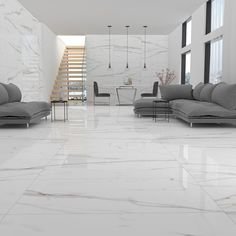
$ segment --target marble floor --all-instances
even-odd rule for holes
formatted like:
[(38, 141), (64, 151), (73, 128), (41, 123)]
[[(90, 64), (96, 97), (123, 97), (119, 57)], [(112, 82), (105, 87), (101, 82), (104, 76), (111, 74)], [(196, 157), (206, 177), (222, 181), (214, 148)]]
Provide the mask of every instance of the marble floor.
[(170, 123), (163, 121), (154, 124), (151, 118), (138, 119), (133, 114), (132, 107), (87, 107), (78, 106), (70, 108), (70, 121), (65, 123), (60, 121), (54, 123), (44, 121), (27, 129), (21, 126), (0, 128), (0, 236), (35, 236), (39, 235), (46, 236), (79, 236), (211, 236), (236, 236), (236, 127), (212, 125), (206, 126), (202, 125), (191, 128), (186, 124), (178, 120), (171, 119)]

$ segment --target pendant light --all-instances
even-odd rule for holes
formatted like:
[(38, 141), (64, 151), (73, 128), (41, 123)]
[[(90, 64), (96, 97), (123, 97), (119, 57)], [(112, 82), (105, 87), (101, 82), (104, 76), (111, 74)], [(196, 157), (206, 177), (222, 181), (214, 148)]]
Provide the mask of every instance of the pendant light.
[(127, 60), (126, 69), (129, 69), (129, 30), (130, 26), (128, 25), (126, 26), (127, 36)]
[(146, 57), (147, 55), (147, 27), (149, 26), (143, 26), (144, 30), (144, 70), (147, 69)]
[(110, 25), (108, 25), (109, 35), (109, 63), (108, 68), (111, 69), (112, 68), (111, 63), (111, 30), (112, 26)]

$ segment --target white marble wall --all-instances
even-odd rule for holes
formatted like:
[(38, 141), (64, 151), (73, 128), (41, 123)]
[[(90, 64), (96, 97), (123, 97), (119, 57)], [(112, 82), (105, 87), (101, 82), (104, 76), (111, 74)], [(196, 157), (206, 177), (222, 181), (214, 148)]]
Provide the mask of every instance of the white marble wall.
[[(35, 18), (16, 0), (0, 0), (0, 82), (9, 83), (13, 83), (19, 86), (22, 92), (24, 101), (40, 100), (44, 101), (48, 101), (50, 95), (49, 92), (51, 89), (51, 83), (45, 82), (45, 80), (55, 80), (58, 70), (58, 66), (54, 65), (54, 61), (58, 64), (58, 55), (62, 53), (55, 52), (57, 49), (62, 50), (61, 46), (56, 45), (56, 35), (52, 32), (46, 31), (44, 29), (45, 27)], [(55, 48), (51, 47), (47, 52), (50, 58), (54, 55), (53, 60), (47, 64), (44, 63), (46, 57), (44, 48), (47, 44), (51, 45), (50, 39), (55, 44)], [(50, 71), (50, 77), (49, 74), (49, 67), (54, 69), (54, 73)], [(50, 41), (45, 42), (45, 38)], [(45, 32), (50, 35), (45, 35)]]
[(156, 79), (155, 73), (167, 68), (168, 64), (168, 36), (151, 35), (147, 36), (147, 69), (143, 70), (144, 58), (144, 43), (142, 35), (131, 35), (129, 38), (129, 70), (126, 69), (126, 35), (112, 35), (112, 45), (111, 49), (112, 53), (112, 69), (108, 69), (109, 41), (108, 35), (88, 35), (86, 38), (87, 64), (87, 81), (88, 101), (92, 103), (93, 97), (93, 81), (97, 81), (102, 92), (108, 92), (112, 94), (112, 98), (111, 100), (112, 104), (117, 104), (117, 99), (115, 91), (115, 88), (123, 85), (124, 80), (130, 77), (133, 79), (133, 84), (138, 90), (137, 98), (139, 98), (141, 92), (151, 92), (153, 84)]
[(33, 17), (15, 0), (0, 0), (0, 81), (8, 83), (12, 82), (18, 85), (21, 89), (23, 93), (23, 100), (40, 99), (41, 90), (40, 83), (41, 64), (40, 59), (40, 23)]

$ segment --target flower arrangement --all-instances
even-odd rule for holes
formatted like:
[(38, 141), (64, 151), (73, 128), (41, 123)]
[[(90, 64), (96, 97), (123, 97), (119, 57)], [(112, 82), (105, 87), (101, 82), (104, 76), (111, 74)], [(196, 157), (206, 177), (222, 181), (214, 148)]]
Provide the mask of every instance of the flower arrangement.
[(174, 72), (175, 71), (171, 71), (167, 68), (165, 71), (163, 68), (162, 72), (158, 73), (156, 73), (156, 75), (162, 86), (171, 84), (176, 78), (176, 76)]

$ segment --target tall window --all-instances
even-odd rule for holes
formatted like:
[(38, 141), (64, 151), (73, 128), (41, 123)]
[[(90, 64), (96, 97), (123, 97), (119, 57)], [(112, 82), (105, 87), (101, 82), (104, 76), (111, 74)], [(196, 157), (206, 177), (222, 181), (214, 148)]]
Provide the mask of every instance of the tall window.
[(222, 36), (218, 38), (211, 41), (206, 44), (205, 63), (205, 83), (211, 83), (216, 84), (222, 81), (223, 58), (223, 38)]
[(224, 16), (224, 0), (209, 0), (207, 3), (207, 14), (206, 21), (207, 19), (206, 26), (206, 34), (210, 33), (223, 26)]
[(190, 18), (185, 22), (183, 23), (182, 30), (182, 47), (183, 47), (187, 46), (191, 44), (192, 36), (192, 19)]
[(220, 38), (213, 40), (211, 43), (210, 68), (210, 75), (209, 82), (215, 84), (221, 82), (222, 78), (223, 57), (223, 37), (220, 37)]
[(189, 52), (182, 54), (182, 76), (181, 80), (182, 84), (190, 84), (191, 82), (191, 53), (189, 50)]

